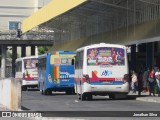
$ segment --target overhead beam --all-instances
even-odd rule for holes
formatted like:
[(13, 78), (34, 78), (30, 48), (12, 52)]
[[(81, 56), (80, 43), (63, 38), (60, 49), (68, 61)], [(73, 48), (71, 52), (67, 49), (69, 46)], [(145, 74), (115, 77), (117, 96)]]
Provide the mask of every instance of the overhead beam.
[(53, 45), (53, 40), (0, 40), (0, 44), (3, 45), (27, 45), (28, 46), (33, 45), (40, 46), (44, 46), (49, 45), (47, 46)]
[(22, 32), (24, 33), (39, 25), (48, 21), (51, 19), (52, 19), (70, 10), (83, 3), (89, 1), (87, 0), (52, 0), (49, 4), (45, 6), (41, 9), (39, 10), (31, 16), (25, 19), (22, 23)]

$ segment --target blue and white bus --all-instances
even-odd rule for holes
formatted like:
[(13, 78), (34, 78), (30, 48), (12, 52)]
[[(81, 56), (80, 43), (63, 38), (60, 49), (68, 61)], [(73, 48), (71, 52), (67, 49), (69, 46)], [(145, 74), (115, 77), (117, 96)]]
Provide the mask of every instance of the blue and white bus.
[(41, 55), (38, 56), (38, 84), (39, 88), (42, 93), (42, 94), (47, 95), (51, 95), (52, 93), (52, 91), (65, 91), (67, 95), (68, 94), (71, 94), (75, 92), (74, 89), (74, 66), (75, 52), (63, 51), (56, 51), (52, 53), (49, 53)]

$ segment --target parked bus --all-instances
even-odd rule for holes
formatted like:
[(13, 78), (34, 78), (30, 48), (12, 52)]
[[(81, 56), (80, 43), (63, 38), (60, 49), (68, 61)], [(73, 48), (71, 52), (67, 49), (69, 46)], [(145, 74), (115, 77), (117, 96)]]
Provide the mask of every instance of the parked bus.
[(109, 95), (110, 98), (115, 99), (119, 97), (125, 97), (127, 93), (128, 95), (129, 89), (129, 85), (128, 81), (129, 77), (128, 72), (129, 74), (128, 66), (126, 50), (126, 47), (122, 45), (99, 43), (101, 44), (96, 44), (83, 47), (76, 50), (75, 71), (75, 82), (74, 87), (75, 85), (75, 91), (81, 100), (90, 100), (92, 99), (92, 95)]
[(15, 78), (19, 80), (22, 80), (22, 90), (27, 90), (27, 87), (38, 87), (38, 70), (36, 66), (36, 65), (38, 62), (38, 57), (34, 56), (29, 56), (31, 57), (27, 57), (17, 58), (16, 61), (16, 71)]
[(63, 51), (54, 51), (56, 52), (44, 54), (39, 56), (38, 59), (39, 63), (38, 64), (38, 72), (39, 78), (38, 76), (39, 85), (38, 83), (40, 91), (42, 91), (42, 94), (47, 95), (51, 95), (52, 93), (52, 91), (64, 91), (67, 93), (65, 94), (70, 94), (74, 93), (74, 66), (75, 52)]

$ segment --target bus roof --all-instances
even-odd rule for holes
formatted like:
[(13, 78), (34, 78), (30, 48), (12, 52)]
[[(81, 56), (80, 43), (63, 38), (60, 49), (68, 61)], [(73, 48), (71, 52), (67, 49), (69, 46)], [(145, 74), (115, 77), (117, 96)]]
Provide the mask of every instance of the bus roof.
[(123, 45), (114, 44), (104, 43), (100, 43), (98, 44), (94, 44), (82, 47), (77, 49), (76, 51), (80, 51), (85, 49), (85, 48), (89, 49), (89, 48), (102, 47), (109, 47), (122, 48), (127, 48)]
[(24, 59), (37, 58), (39, 57), (37, 56), (27, 56), (25, 57), (17, 58), (16, 61), (20, 61)]
[(46, 56), (54, 53), (54, 54), (58, 53), (59, 54), (76, 54), (76, 52), (68, 51), (54, 51), (49, 53), (43, 54), (38, 56), (38, 58), (45, 58)]

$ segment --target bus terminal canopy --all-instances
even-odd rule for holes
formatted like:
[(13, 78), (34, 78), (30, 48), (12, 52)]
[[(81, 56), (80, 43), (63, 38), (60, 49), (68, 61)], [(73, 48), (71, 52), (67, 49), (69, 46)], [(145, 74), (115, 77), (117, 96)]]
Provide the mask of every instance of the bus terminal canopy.
[(30, 30), (35, 27), (48, 21), (55, 18), (56, 17), (64, 13), (81, 4), (87, 1), (88, 0), (52, 0), (50, 3), (41, 9), (39, 10), (31, 16), (23, 21), (22, 26), (22, 31), (23, 33), (28, 31), (29, 30)]
[[(24, 33), (31, 30), (45, 30), (52, 31), (54, 35), (54, 40), (60, 41), (69, 40), (77, 40), (83, 37), (88, 37), (93, 36), (91, 42), (95, 39), (99, 40), (102, 39), (106, 39), (110, 40), (109, 43), (114, 40), (117, 44), (120, 40), (124, 40), (123, 43), (127, 42), (131, 40), (130, 42), (137, 40), (137, 41), (147, 39), (153, 35), (158, 38), (159, 32), (158, 21), (160, 17), (160, 0), (52, 0), (50, 3), (39, 10), (31, 16), (22, 22), (22, 32)], [(145, 23), (149, 21), (151, 23)], [(99, 42), (104, 42), (103, 40)], [(104, 35), (108, 35), (107, 37)]]

